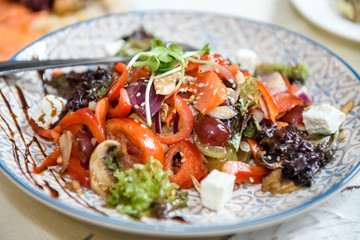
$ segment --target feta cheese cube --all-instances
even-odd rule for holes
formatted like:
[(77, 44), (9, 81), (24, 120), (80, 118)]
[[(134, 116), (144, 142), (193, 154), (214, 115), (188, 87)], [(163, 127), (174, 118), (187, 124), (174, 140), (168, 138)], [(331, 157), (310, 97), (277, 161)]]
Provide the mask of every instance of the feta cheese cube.
[(346, 116), (345, 114), (336, 108), (328, 104), (323, 103), (323, 104), (315, 106), (306, 111), (303, 112), (303, 120), (305, 127), (309, 134), (332, 134), (336, 132), (339, 128), (343, 121), (345, 120)]
[(202, 205), (210, 209), (215, 210), (219, 210), (224, 207), (227, 202), (232, 198), (233, 189), (235, 181), (235, 175), (228, 174), (217, 170), (213, 170), (201, 183), (200, 189), (200, 193)]
[(249, 49), (239, 49), (235, 57), (234, 62), (240, 64), (240, 70), (245, 70), (249, 72), (249, 73), (253, 75), (255, 71), (257, 63), (257, 54), (253, 51)]
[(49, 128), (51, 124), (55, 123), (59, 120), (59, 116), (64, 106), (66, 105), (67, 101), (66, 99), (52, 95), (46, 95), (35, 108), (31, 109), (32, 115), (31, 113), (31, 118), (34, 120), (37, 125), (43, 128)]

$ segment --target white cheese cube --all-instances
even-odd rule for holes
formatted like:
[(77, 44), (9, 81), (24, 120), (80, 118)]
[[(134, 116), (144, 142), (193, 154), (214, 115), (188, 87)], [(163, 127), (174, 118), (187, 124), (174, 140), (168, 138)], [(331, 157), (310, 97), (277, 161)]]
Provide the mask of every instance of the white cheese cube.
[(253, 75), (255, 71), (257, 63), (257, 54), (253, 51), (249, 49), (239, 49), (236, 54), (235, 59), (234, 59), (236, 64), (237, 63), (240, 64), (240, 70), (245, 70), (249, 72), (249, 73)]
[(202, 205), (210, 209), (215, 210), (219, 210), (224, 207), (227, 202), (232, 198), (233, 189), (235, 181), (235, 175), (228, 174), (217, 170), (213, 170), (201, 183), (200, 189), (200, 193)]
[(345, 114), (336, 108), (328, 104), (323, 103), (323, 104), (315, 106), (306, 111), (303, 112), (303, 120), (305, 127), (309, 134), (332, 134), (336, 132), (339, 128), (343, 121), (345, 120), (346, 116)]
[(34, 120), (37, 125), (43, 128), (49, 128), (51, 124), (55, 123), (59, 120), (59, 116), (64, 106), (66, 105), (67, 101), (66, 99), (52, 95), (46, 95), (35, 108), (31, 110), (32, 112), (31, 118)]

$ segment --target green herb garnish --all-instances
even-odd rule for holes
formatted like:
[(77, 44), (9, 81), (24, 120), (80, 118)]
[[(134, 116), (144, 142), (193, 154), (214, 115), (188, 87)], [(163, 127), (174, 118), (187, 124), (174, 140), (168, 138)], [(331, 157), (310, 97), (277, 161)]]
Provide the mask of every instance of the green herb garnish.
[(132, 58), (127, 67), (138, 66), (147, 66), (152, 72), (152, 74), (147, 85), (145, 97), (145, 101), (146, 119), (149, 126), (152, 124), (151, 119), (149, 97), (150, 89), (154, 79), (164, 77), (178, 71), (181, 71), (180, 79), (175, 88), (176, 91), (181, 85), (183, 81), (185, 73), (185, 68), (189, 60), (194, 61), (201, 61), (201, 63), (205, 63), (216, 64), (215, 62), (205, 61), (193, 58), (193, 56), (202, 56), (210, 52), (211, 48), (209, 44), (206, 44), (202, 49), (198, 51), (194, 51), (184, 52), (182, 48), (178, 44), (174, 43), (170, 44), (166, 49), (164, 42), (159, 39), (152, 39), (151, 44), (151, 50), (144, 52), (139, 52)]
[(135, 164), (133, 168), (124, 171), (116, 170), (114, 172), (114, 177), (118, 180), (112, 187), (106, 200), (107, 206), (116, 208), (118, 212), (138, 218), (142, 216), (162, 216), (165, 210), (166, 213), (177, 208), (186, 207), (186, 202), (187, 192), (178, 192), (178, 185), (171, 183), (169, 179), (170, 171), (163, 171), (161, 163), (156, 160), (151, 158), (145, 165), (141, 164)]

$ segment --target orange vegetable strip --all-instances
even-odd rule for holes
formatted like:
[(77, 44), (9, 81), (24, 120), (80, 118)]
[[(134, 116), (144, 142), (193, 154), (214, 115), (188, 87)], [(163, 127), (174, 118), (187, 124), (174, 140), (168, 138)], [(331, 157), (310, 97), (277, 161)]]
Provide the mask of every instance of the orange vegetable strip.
[(120, 94), (120, 89), (124, 87), (126, 82), (127, 82), (129, 74), (130, 68), (128, 68), (120, 77), (119, 79), (112, 83), (108, 90), (107, 95), (109, 101), (113, 101), (117, 99), (119, 92)]
[(114, 67), (116, 71), (122, 74), (126, 69), (127, 65), (126, 64), (122, 62), (118, 62)]
[(57, 147), (53, 153), (47, 156), (40, 166), (34, 166), (33, 169), (34, 173), (40, 173), (46, 169), (48, 165), (49, 166), (53, 166), (57, 165), (57, 159), (60, 155), (61, 154), (60, 150), (61, 149)]
[(117, 103), (116, 107), (109, 106), (108, 111), (108, 115), (110, 118), (119, 117), (125, 117), (130, 113), (132, 105), (131, 106), (131, 102), (127, 92), (124, 88), (121, 88), (120, 91), (118, 103)]
[(239, 161), (228, 161), (223, 165), (222, 170), (223, 172), (237, 176), (235, 182), (239, 182), (243, 181), (253, 183), (261, 183), (262, 179), (262, 176), (267, 174), (269, 172), (263, 167), (259, 166), (255, 166)]
[(276, 103), (274, 98), (269, 90), (264, 84), (259, 81), (258, 82), (258, 88), (262, 95), (259, 100), (259, 105), (261, 109), (262, 109), (264, 113), (264, 117), (271, 120), (273, 122), (275, 122), (276, 117), (278, 114), (278, 107)]
[(95, 112), (95, 116), (98, 121), (104, 130), (105, 128), (106, 116), (108, 112), (109, 106), (109, 102), (107, 97), (100, 99), (96, 104)]

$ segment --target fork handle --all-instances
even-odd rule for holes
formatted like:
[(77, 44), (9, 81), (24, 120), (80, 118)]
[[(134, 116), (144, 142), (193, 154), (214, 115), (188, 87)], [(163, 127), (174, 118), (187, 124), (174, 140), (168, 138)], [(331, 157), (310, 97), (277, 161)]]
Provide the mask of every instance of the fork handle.
[(92, 58), (70, 59), (66, 59), (44, 60), (32, 60), (18, 61), (14, 60), (6, 61), (0, 61), (0, 73), (6, 72), (21, 71), (41, 70), (55, 68), (84, 65), (99, 64), (105, 64), (119, 62), (125, 62), (130, 61), (131, 57), (124, 56), (126, 57), (112, 57)]

